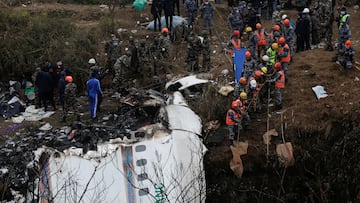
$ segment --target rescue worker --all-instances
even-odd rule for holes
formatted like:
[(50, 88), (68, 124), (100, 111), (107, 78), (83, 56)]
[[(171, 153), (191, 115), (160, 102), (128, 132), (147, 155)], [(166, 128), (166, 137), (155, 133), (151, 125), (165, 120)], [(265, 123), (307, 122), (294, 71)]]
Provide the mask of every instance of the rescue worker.
[(89, 100), (90, 112), (90, 118), (92, 119), (96, 119), (97, 114), (98, 102), (98, 97), (101, 96), (102, 98), (103, 94), (103, 93), (101, 89), (100, 83), (98, 79), (96, 79), (96, 75), (94, 72), (91, 77), (92, 78), (87, 81), (87, 92)]
[(276, 106), (276, 110), (278, 110), (282, 109), (282, 94), (283, 90), (285, 87), (285, 83), (286, 77), (284, 71), (282, 70), (282, 66), (280, 62), (277, 62), (274, 67), (277, 72), (276, 73), (272, 79), (268, 80), (268, 83), (275, 83), (275, 96)]
[(114, 63), (114, 68), (115, 74), (112, 82), (113, 86), (113, 88), (117, 91), (119, 91), (124, 83), (125, 77), (125, 71), (128, 71), (130, 67), (130, 52), (126, 47), (125, 52), (125, 54), (118, 58), (115, 64)]
[(163, 5), (163, 1), (161, 0), (153, 0), (151, 6), (151, 13), (153, 16), (154, 26), (154, 30), (155, 32), (158, 28), (158, 31), (161, 31), (161, 26), (162, 28), (161, 21), (161, 16)]
[(277, 42), (278, 38), (280, 38), (282, 34), (280, 29), (282, 28), (278, 25), (276, 23), (273, 27), (271, 32), (269, 36), (268, 44), (272, 45), (270, 44)]
[(283, 22), (283, 32), (282, 32), (285, 39), (288, 45), (289, 45), (290, 51), (291, 60), (292, 60), (295, 52), (294, 51), (295, 37), (295, 33), (294, 29), (290, 24), (290, 20), (286, 18)]
[(267, 55), (263, 55), (261, 58), (261, 61), (258, 63), (257, 68), (259, 70), (261, 70), (261, 68), (265, 67), (265, 69), (269, 61), (269, 57)]
[(246, 59), (244, 63), (243, 76), (247, 79), (253, 74), (256, 68), (256, 62), (252, 57), (250, 52), (248, 51), (246, 51), (245, 55)]
[(199, 10), (200, 10), (203, 22), (203, 30), (208, 30), (210, 35), (212, 34), (213, 19), (215, 10), (213, 6), (208, 0), (204, 0), (204, 2), (200, 5)]
[(66, 118), (70, 112), (71, 111), (75, 114), (78, 121), (80, 120), (80, 115), (78, 109), (79, 109), (77, 97), (77, 87), (75, 83), (73, 83), (73, 77), (71, 76), (67, 76), (66, 75), (65, 80), (67, 83), (65, 87), (65, 105), (64, 112), (62, 120), (64, 123), (66, 120)]
[(339, 17), (337, 20), (338, 22), (338, 26), (340, 30), (341, 24), (346, 24), (346, 26), (349, 26), (350, 24), (350, 13), (348, 13), (346, 7), (343, 6), (341, 9)]
[(186, 0), (184, 4), (184, 10), (188, 17), (187, 21), (188, 27), (189, 28), (191, 29), (193, 26), (194, 21), (196, 16), (197, 8), (197, 6), (195, 0)]
[[(257, 23), (256, 25), (256, 29), (254, 33), (256, 37), (255, 39), (256, 43), (257, 55), (256, 59), (259, 60), (261, 55), (262, 55), (266, 52), (267, 38), (264, 28), (263, 28), (261, 23)], [(252, 56), (255, 58), (255, 55)]]
[(246, 90), (247, 86), (247, 79), (245, 77), (241, 77), (239, 81), (239, 92), (247, 92), (247, 88)]
[(257, 45), (256, 36), (252, 30), (252, 28), (247, 26), (245, 30), (248, 36), (248, 49), (253, 57), (254, 56), (257, 54), (255, 54)]
[(194, 32), (191, 32), (188, 40), (187, 49), (187, 54), (186, 61), (185, 61), (188, 65), (188, 71), (190, 72), (194, 72), (199, 70), (199, 56), (201, 49), (201, 41), (197, 35), (196, 36)]
[(236, 137), (240, 135), (238, 135), (239, 126), (241, 129), (241, 118), (239, 112), (238, 114), (239, 104), (237, 101), (233, 101), (231, 107), (227, 112), (226, 119), (226, 123), (228, 127), (229, 133), (229, 138), (230, 146), (234, 146), (233, 142), (235, 141), (235, 135), (237, 140), (238, 138)]
[[(230, 26), (231, 30), (231, 33), (233, 33), (234, 30), (238, 30), (240, 31), (240, 35), (244, 28), (243, 20), (238, 8), (235, 7), (231, 13), (229, 15), (227, 19), (227, 25)], [(230, 38), (232, 38), (232, 34), (231, 36)]]
[[(281, 23), (281, 5), (277, 5), (276, 8), (277, 9), (273, 11), (272, 16), (272, 25), (277, 25), (275, 24), (280, 25)], [(275, 1), (277, 0), (272, 0)]]
[(320, 29), (320, 41), (324, 36), (326, 41), (326, 46), (325, 50), (328, 51), (333, 51), (332, 39), (333, 29), (334, 16), (333, 7), (331, 6), (329, 0), (328, 3), (324, 5), (320, 6), (319, 10), (318, 8), (319, 13)]
[(262, 85), (263, 84), (260, 84), (263, 73), (259, 70), (258, 70), (254, 72), (253, 76), (250, 77), (247, 84), (248, 88), (247, 87), (248, 93), (247, 92), (248, 98), (251, 98), (251, 104), (252, 104), (249, 110), (253, 113), (255, 113), (259, 111), (260, 109), (260, 102), (259, 93), (261, 89)]
[(65, 71), (61, 71), (60, 74), (60, 79), (58, 81), (58, 94), (60, 103), (63, 111), (64, 111), (65, 105), (64, 107), (65, 103), (65, 89), (66, 83), (65, 79), (66, 75)]
[(202, 54), (203, 58), (202, 67), (203, 71), (210, 71), (211, 64), (210, 53), (210, 41), (209, 34), (207, 30), (203, 30), (202, 33), (203, 40), (202, 45)]
[(291, 60), (291, 52), (289, 47), (284, 37), (280, 37), (282, 38), (279, 38), (279, 46), (280, 44), (278, 55), (279, 60), (281, 64), (281, 66), (285, 74), (285, 77), (287, 81), (288, 79), (288, 65)]
[(249, 127), (251, 119), (248, 113), (248, 109), (247, 94), (246, 92), (241, 92), (239, 96), (236, 101), (238, 102), (239, 106), (239, 113), (241, 116), (241, 129), (248, 130), (250, 130), (250, 127)]
[(170, 32), (172, 31), (172, 27), (174, 12), (174, 2), (175, 4), (174, 0), (164, 0), (163, 3), (163, 7), (165, 15), (166, 25), (167, 29), (168, 28)]
[(341, 23), (341, 26), (338, 33), (338, 41), (337, 43), (335, 56), (332, 61), (334, 62), (338, 60), (339, 54), (340, 56), (343, 52), (345, 47), (345, 42), (351, 38), (352, 34), (349, 28), (345, 23)]
[(172, 65), (170, 64), (171, 60), (171, 51), (170, 46), (171, 48), (171, 42), (169, 34), (169, 30), (167, 28), (163, 28), (161, 31), (161, 36), (159, 38), (160, 52), (162, 56), (163, 60), (165, 60), (167, 62), (167, 66)]
[[(139, 71), (143, 78), (147, 75), (149, 77), (151, 77), (152, 71), (152, 65), (150, 59), (151, 56), (150, 51), (147, 45), (146, 46), (146, 41), (145, 39), (141, 39), (140, 42), (140, 44), (137, 50), (139, 52), (137, 53), (139, 60)], [(149, 70), (145, 70), (146, 67)], [(144, 72), (147, 71), (147, 74)]]
[(272, 72), (272, 68), (275, 63), (277, 59), (276, 57), (277, 55), (278, 47), (278, 43), (273, 43), (268, 49), (266, 53), (269, 58), (269, 62), (268, 62), (267, 66), (269, 70), (267, 71), (271, 74)]
[(138, 67), (139, 65), (138, 66), (139, 61), (138, 63), (137, 48), (138, 48), (137, 44), (136, 44), (134, 39), (133, 36), (129, 36), (128, 40), (129, 44), (129, 49), (131, 53), (131, 55), (130, 66), (132, 70), (131, 70), (134, 75), (138, 73)]
[(96, 64), (96, 60), (94, 58), (90, 58), (88, 61), (88, 63), (90, 67), (90, 77), (94, 74), (96, 78), (100, 81), (107, 75), (109, 71), (108, 69), (104, 72), (102, 72), (100, 67), (97, 65)]
[(348, 39), (345, 43), (344, 57), (340, 62), (340, 63), (343, 67), (347, 69), (351, 69), (353, 66), (354, 60), (353, 58), (355, 54), (355, 51), (351, 45), (352, 45), (352, 42), (349, 40)]

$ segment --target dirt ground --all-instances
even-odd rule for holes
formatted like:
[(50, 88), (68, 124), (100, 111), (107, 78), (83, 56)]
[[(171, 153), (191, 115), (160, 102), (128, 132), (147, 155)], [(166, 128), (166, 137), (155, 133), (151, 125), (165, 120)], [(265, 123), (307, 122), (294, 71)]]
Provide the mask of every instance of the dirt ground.
[[(266, 157), (266, 146), (262, 141), (262, 136), (266, 131), (267, 113), (258, 114), (252, 121), (250, 131), (241, 132), (241, 139), (249, 142), (248, 154), (243, 156), (244, 172), (242, 178), (236, 178), (228, 166), (232, 157), (228, 144), (226, 126), (222, 126), (213, 134), (209, 135), (209, 140), (220, 140), (215, 142), (206, 142), (208, 149), (205, 159), (207, 186), (207, 202), (339, 202), (360, 201), (360, 196), (356, 173), (350, 169), (359, 170), (357, 159), (352, 157), (352, 153), (359, 155), (359, 150), (354, 149), (353, 145), (359, 144), (359, 139), (352, 136), (359, 128), (358, 122), (360, 107), (360, 65), (350, 70), (345, 70), (330, 59), (336, 52), (328, 52), (322, 49), (315, 49), (295, 54), (294, 63), (289, 66), (289, 81), (284, 92), (283, 117), (285, 126), (284, 133), (286, 141), (292, 142), (294, 149), (295, 166), (286, 168), (280, 165), (275, 152), (275, 144), (282, 142), (277, 137), (271, 141), (269, 158)], [(225, 69), (232, 71), (230, 56), (223, 51), (223, 46), (228, 40), (230, 29), (225, 25), (228, 12), (227, 1), (220, 4), (215, 4), (216, 10), (211, 46), (212, 53), (211, 58), (213, 67), (211, 71), (216, 79), (222, 80), (221, 71)], [(14, 9), (27, 9), (36, 12), (42, 9), (72, 11), (77, 26), (97, 27), (99, 18), (105, 10), (95, 6), (66, 5), (58, 4), (38, 4)], [(133, 35), (136, 39), (157, 34), (140, 28), (135, 21), (145, 22), (150, 16), (149, 6), (140, 14), (128, 6), (124, 8), (117, 8), (116, 12), (120, 27), (128, 30), (120, 34), (120, 40), (126, 40), (129, 35)], [(359, 10), (348, 8), (351, 14), (351, 24), (353, 48), (360, 51), (360, 19)], [(175, 73), (186, 73), (185, 63), (186, 43), (182, 42), (176, 45)], [(57, 119), (61, 112), (57, 112), (53, 117), (38, 124), (25, 124), (2, 136), (11, 136), (24, 130), (30, 130), (48, 121), (54, 126), (61, 126)], [(270, 115), (270, 129), (275, 128), (280, 133), (281, 122), (280, 115), (271, 110)], [(321, 85), (325, 87), (329, 97), (317, 100), (311, 88), (317, 85)], [(104, 99), (104, 113), (117, 107), (113, 99)], [(289, 15), (295, 20), (296, 10), (284, 10), (283, 12)], [(83, 98), (84, 118), (88, 118), (86, 98)], [(1, 122), (1, 129), (6, 129), (14, 125), (8, 122)], [(195, 28), (197, 34), (202, 29), (198, 19)], [(337, 37), (337, 29), (334, 22), (334, 45)], [(270, 21), (264, 21), (267, 30), (270, 30)], [(356, 54), (355, 61), (360, 62), (360, 57)], [(348, 140), (348, 144), (344, 144), (344, 140)], [(137, 29), (136, 33), (130, 32)], [(182, 3), (181, 14), (183, 14)]]

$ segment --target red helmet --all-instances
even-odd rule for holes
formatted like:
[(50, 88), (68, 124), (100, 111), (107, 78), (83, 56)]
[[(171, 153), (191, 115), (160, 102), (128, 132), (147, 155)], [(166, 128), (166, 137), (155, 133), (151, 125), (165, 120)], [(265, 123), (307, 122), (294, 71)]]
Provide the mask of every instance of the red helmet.
[(277, 70), (281, 69), (282, 66), (280, 62), (276, 62), (275, 65), (275, 69)]
[(280, 26), (276, 24), (273, 26), (273, 30), (276, 31), (280, 31)]
[(232, 107), (234, 109), (238, 109), (239, 107), (239, 102), (237, 101), (233, 101), (232, 104), (231, 108)]
[(65, 81), (69, 83), (73, 82), (73, 80), (72, 76), (66, 76), (65, 79)]
[(233, 36), (235, 36), (239, 37), (240, 35), (240, 31), (238, 30), (234, 30), (233, 32)]
[(247, 50), (245, 54), (246, 58), (250, 58), (251, 57), (251, 53), (248, 51)]
[(290, 24), (290, 20), (288, 19), (284, 19), (283, 23), (285, 26), (289, 26)]
[(349, 40), (346, 40), (345, 45), (346, 47), (350, 47), (352, 44), (353, 43)]
[(256, 29), (258, 29), (262, 28), (262, 27), (261, 23), (257, 23), (256, 25)]
[(241, 84), (245, 85), (246, 83), (246, 78), (245, 77), (241, 77), (240, 80), (240, 84)]
[(162, 28), (161, 33), (168, 33), (169, 32), (168, 28), (164, 27), (166, 28)]
[(255, 76), (257, 77), (261, 77), (262, 75), (261, 71), (257, 70), (256, 72), (255, 70)]
[(281, 37), (278, 39), (278, 43), (283, 44), (286, 42), (285, 38), (283, 37)]

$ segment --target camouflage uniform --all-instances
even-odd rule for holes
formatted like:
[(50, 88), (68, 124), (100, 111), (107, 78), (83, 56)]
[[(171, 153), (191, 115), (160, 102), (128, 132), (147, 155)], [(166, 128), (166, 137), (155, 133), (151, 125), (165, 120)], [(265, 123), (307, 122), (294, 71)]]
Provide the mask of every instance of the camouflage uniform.
[(345, 48), (345, 44), (346, 40), (350, 39), (351, 35), (352, 35), (350, 30), (346, 23), (342, 23), (338, 33), (338, 40), (336, 50), (336, 54), (334, 59), (332, 60), (335, 61), (336, 61), (338, 56), (341, 55), (343, 55)]
[(196, 17), (197, 7), (195, 0), (186, 0), (184, 4), (184, 11), (187, 13), (188, 17), (188, 25), (189, 27), (193, 25), (195, 17)]
[(116, 63), (114, 65), (114, 70), (115, 74), (112, 82), (113, 86), (116, 90), (119, 90), (123, 84), (125, 72), (126, 69), (129, 69), (130, 65), (130, 53), (126, 53), (128, 54), (123, 55), (117, 59)]
[(278, 9), (273, 11), (272, 16), (272, 25), (278, 24), (279, 25), (283, 24), (282, 23), (280, 8)]
[(119, 44), (119, 40), (114, 36), (116, 35), (111, 35), (112, 38), (110, 42), (107, 43), (105, 47), (105, 51), (107, 55), (107, 67), (112, 73), (113, 71), (113, 67), (117, 59), (117, 58), (121, 56), (121, 47)]
[(284, 26), (284, 28), (283, 35), (285, 39), (287, 44), (289, 45), (290, 50), (291, 58), (293, 58), (295, 51), (294, 52), (295, 36), (295, 32), (293, 27), (289, 25), (290, 26)]
[(211, 35), (211, 31), (213, 24), (214, 10), (215, 12), (213, 5), (211, 3), (207, 2), (203, 2), (200, 6), (199, 9), (201, 12), (201, 14), (203, 22), (203, 29), (208, 29)]
[(205, 30), (203, 31), (202, 32), (203, 39), (202, 48), (202, 54), (203, 58), (202, 69), (205, 71), (209, 71), (211, 66), (210, 55), (210, 39), (206, 30)]
[(139, 63), (139, 69), (140, 73), (144, 78), (145, 76), (145, 69), (147, 66), (148, 70), (148, 76), (151, 77), (152, 72), (152, 70), (153, 72), (151, 63), (150, 58), (151, 57), (149, 48), (147, 47), (145, 39), (141, 39), (140, 42), (140, 44), (138, 48), (137, 52)]
[(322, 37), (323, 38), (325, 38), (326, 42), (326, 50), (329, 51), (333, 51), (332, 38), (333, 31), (332, 29), (334, 20), (334, 16), (333, 11), (331, 4), (331, 1), (329, 1), (325, 4), (319, 4), (319, 7), (317, 11), (318, 13), (319, 22), (320, 26), (319, 36), (321, 42)]
[(256, 61), (252, 58), (248, 59), (246, 59), (244, 63), (244, 67), (243, 71), (244, 69), (243, 75), (247, 80), (253, 75), (256, 69)]
[(199, 56), (201, 49), (201, 42), (198, 36), (197, 36), (193, 33), (191, 33), (188, 40), (187, 49), (187, 54), (186, 61), (185, 61), (188, 65), (188, 71), (194, 72), (192, 71), (198, 71), (198, 66)]
[[(231, 28), (231, 32), (232, 34), (234, 30), (239, 30), (241, 34), (242, 30), (243, 32), (244, 26), (244, 25), (242, 17), (238, 9), (236, 8), (234, 8), (232, 13), (230, 13), (227, 19), (227, 26), (228, 24)], [(230, 39), (232, 37), (231, 35)]]
[(65, 105), (63, 119), (64, 122), (69, 113), (69, 111), (73, 111), (79, 121), (79, 114), (78, 107), (79, 109), (78, 102), (76, 94), (77, 96), (77, 87), (75, 83), (71, 82), (72, 83), (68, 83), (65, 87)]
[[(41, 106), (40, 103), (39, 93), (37, 85), (34, 85), (35, 97), (35, 104), (36, 108), (40, 107)], [(38, 73), (41, 72), (41, 68), (39, 67), (38, 66), (32, 76), (32, 80), (33, 84), (36, 84), (37, 83), (36, 80)]]

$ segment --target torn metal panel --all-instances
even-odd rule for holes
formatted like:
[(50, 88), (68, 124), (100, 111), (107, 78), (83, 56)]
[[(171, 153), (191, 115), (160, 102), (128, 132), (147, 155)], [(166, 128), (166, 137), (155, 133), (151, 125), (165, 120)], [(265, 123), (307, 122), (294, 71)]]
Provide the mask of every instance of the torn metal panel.
[(175, 80), (171, 81), (167, 83), (166, 82), (165, 88), (174, 91), (179, 90), (183, 90), (187, 88), (195, 85), (202, 84), (210, 82), (209, 80), (201, 79), (197, 78), (197, 76), (195, 75), (191, 75)]

